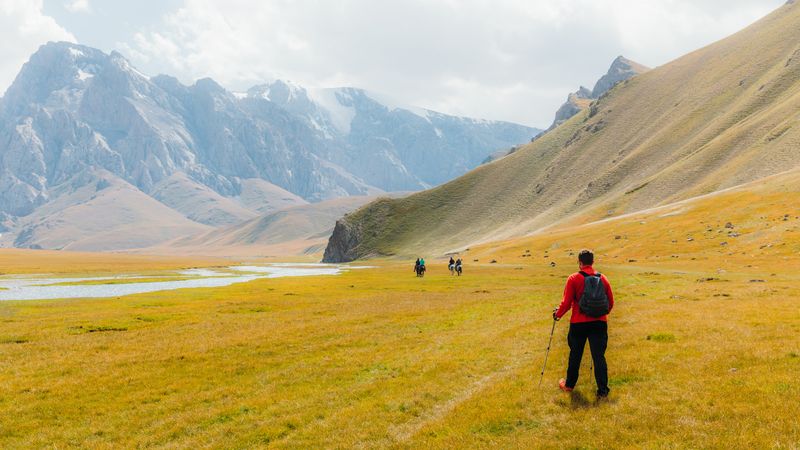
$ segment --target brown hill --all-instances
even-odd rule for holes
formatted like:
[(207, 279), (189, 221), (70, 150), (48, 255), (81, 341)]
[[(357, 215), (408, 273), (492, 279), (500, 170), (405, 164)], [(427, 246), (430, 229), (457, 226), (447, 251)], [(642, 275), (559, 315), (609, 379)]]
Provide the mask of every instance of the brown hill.
[(376, 196), (355, 196), (335, 199), (322, 202), (292, 207), (274, 212), (237, 224), (178, 239), (143, 251), (155, 253), (230, 256), (263, 256), (317, 254), (322, 252), (338, 218), (376, 199)]
[(16, 224), (18, 232), (4, 234), (0, 244), (5, 247), (43, 248), (82, 251), (97, 251), (120, 250), (145, 247), (181, 236), (207, 231), (211, 228), (192, 221), (149, 196), (130, 184), (109, 172), (101, 170), (92, 170), (83, 173), (54, 189), (57, 199), (42, 206)]

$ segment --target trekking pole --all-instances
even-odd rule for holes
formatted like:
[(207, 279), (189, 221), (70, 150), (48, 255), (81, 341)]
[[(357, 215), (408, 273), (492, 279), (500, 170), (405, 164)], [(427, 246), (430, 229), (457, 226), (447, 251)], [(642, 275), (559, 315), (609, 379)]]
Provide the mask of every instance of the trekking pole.
[[(557, 321), (554, 316), (548, 344), (546, 351), (543, 367), (541, 372), (540, 381), (538, 387), (540, 388), (542, 383), (543, 377), (546, 367), (546, 365), (550, 350), (555, 327)], [(557, 310), (554, 310), (554, 314), (555, 312)]]

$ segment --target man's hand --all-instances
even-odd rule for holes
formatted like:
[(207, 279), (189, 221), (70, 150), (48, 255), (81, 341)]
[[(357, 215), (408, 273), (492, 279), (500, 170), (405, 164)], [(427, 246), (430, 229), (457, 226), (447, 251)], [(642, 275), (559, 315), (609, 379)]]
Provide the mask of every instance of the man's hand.
[(553, 309), (552, 316), (555, 321), (561, 320), (556, 315), (558, 309), (557, 307)]

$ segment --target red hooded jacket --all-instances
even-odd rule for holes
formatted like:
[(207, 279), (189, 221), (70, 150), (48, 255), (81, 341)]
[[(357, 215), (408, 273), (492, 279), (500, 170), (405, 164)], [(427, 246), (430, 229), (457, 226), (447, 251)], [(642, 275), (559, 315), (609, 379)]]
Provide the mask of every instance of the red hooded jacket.
[[(593, 317), (583, 314), (580, 310), (579, 305), (579, 301), (584, 291), (585, 283), (583, 275), (578, 272), (571, 275), (567, 280), (562, 301), (556, 313), (556, 317), (560, 319), (568, 311), (572, 309), (570, 323), (578, 323), (596, 321), (607, 321), (609, 316)], [(609, 312), (613, 309), (614, 303), (613, 295), (610, 283), (604, 275), (601, 275), (601, 279), (604, 285), (609, 302)], [(596, 273), (592, 266), (584, 266), (580, 269), (587, 274), (592, 275)]]

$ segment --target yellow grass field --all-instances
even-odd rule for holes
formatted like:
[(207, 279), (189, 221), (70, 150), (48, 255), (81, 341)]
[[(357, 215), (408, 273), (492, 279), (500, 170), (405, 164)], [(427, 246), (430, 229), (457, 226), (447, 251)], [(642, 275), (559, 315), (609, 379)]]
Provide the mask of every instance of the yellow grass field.
[[(355, 270), (333, 277), (267, 279), (222, 288), (172, 291), (96, 300), (0, 302), (0, 448), (119, 448), (142, 447), (199, 448), (490, 448), (797, 448), (800, 444), (800, 333), (800, 227), (794, 191), (739, 191), (601, 223), (470, 249), (465, 255), (465, 276), (451, 278), (443, 260), (430, 260), (428, 276), (416, 279), (410, 262), (376, 261), (373, 269)], [(565, 277), (575, 270), (575, 253), (584, 245), (596, 248), (599, 269), (613, 281), (618, 303), (610, 320), (608, 360), (612, 392), (609, 401), (596, 403), (587, 354), (576, 393), (562, 394), (555, 386), (566, 366), (566, 321), (559, 322), (542, 389), (537, 385), (552, 320), (548, 314), (560, 298)], [(95, 255), (85, 266), (75, 265), (75, 272), (160, 270), (219, 263)], [(12, 256), (0, 252), (5, 273), (61, 267), (69, 254), (18, 252)]]
[(168, 270), (177, 270), (201, 267), (221, 267), (230, 265), (232, 261), (221, 258), (199, 257), (201, 258), (156, 256), (142, 256), (119, 253), (93, 253), (71, 252), (36, 250), (0, 249), (0, 274), (96, 274), (156, 273)]

